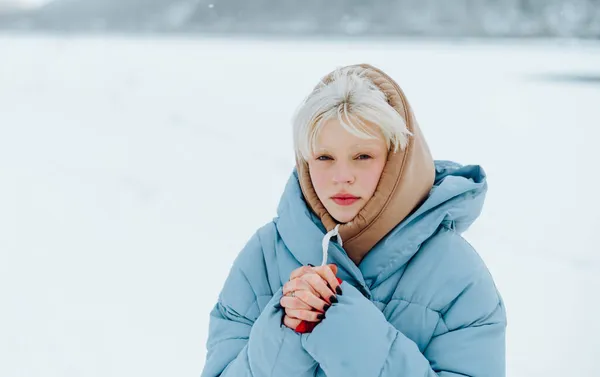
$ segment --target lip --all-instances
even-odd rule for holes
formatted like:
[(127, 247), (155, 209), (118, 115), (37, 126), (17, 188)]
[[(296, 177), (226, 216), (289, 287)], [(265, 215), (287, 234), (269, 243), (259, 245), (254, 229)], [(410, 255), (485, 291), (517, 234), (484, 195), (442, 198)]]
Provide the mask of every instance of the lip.
[(331, 198), (336, 204), (344, 206), (352, 205), (353, 204), (361, 198), (357, 197), (356, 197), (350, 194), (340, 193), (341, 194), (336, 194)]

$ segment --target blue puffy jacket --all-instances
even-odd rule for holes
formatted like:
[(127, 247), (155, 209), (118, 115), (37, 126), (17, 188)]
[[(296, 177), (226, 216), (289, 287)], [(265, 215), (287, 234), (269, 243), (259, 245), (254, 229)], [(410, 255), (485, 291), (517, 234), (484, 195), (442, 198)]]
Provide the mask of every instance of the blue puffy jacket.
[(338, 264), (343, 293), (327, 312), (325, 319), (308, 334), (300, 334), (282, 325), (283, 310), (278, 306), (284, 284), (293, 270), (305, 264), (322, 264), (321, 243), (326, 231), (320, 221), (307, 207), (303, 199), (296, 171), (290, 177), (274, 220), (257, 231), (236, 259), (210, 317), (207, 357), (202, 376), (249, 377), (293, 376), (364, 377), (478, 376), (495, 377), (505, 376), (505, 339), (506, 317), (502, 299), (488, 270), (479, 256), (461, 235), (480, 213), (487, 188), (485, 174), (479, 166), (461, 166), (452, 162), (436, 161), (436, 179), (428, 199), (370, 250), (358, 267), (353, 263), (338, 243), (331, 241), (328, 246), (328, 263)]

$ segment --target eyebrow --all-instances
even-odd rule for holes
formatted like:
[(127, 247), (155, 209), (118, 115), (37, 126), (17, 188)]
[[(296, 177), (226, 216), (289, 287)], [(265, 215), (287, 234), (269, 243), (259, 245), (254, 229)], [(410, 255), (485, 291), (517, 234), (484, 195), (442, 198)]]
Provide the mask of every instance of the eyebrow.
[[(374, 143), (371, 143), (367, 144), (355, 144), (350, 147), (350, 150), (354, 150), (358, 149), (367, 148), (372, 149), (370, 148), (375, 148), (378, 146)], [(327, 146), (323, 146), (325, 147), (318, 148), (314, 151), (319, 152), (328, 151), (333, 149)]]

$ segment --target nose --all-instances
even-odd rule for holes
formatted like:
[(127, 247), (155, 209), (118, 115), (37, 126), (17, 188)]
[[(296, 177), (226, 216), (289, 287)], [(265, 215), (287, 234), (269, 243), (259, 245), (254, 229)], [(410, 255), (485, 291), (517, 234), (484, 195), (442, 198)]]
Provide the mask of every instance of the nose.
[(333, 179), (334, 183), (339, 184), (351, 184), (355, 182), (355, 177), (354, 173), (351, 168), (347, 163), (339, 162), (335, 164), (333, 175)]

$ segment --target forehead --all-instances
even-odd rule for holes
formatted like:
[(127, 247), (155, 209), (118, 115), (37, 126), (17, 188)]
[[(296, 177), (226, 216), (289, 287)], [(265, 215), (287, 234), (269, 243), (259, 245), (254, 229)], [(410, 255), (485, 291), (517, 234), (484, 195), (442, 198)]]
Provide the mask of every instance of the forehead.
[(366, 129), (369, 133), (378, 136), (375, 138), (367, 138), (361, 137), (350, 132), (341, 125), (338, 120), (330, 120), (325, 122), (319, 133), (316, 136), (315, 140), (317, 149), (336, 149), (341, 148), (345, 149), (350, 148), (386, 148), (386, 143), (379, 127), (369, 122), (365, 122)]

